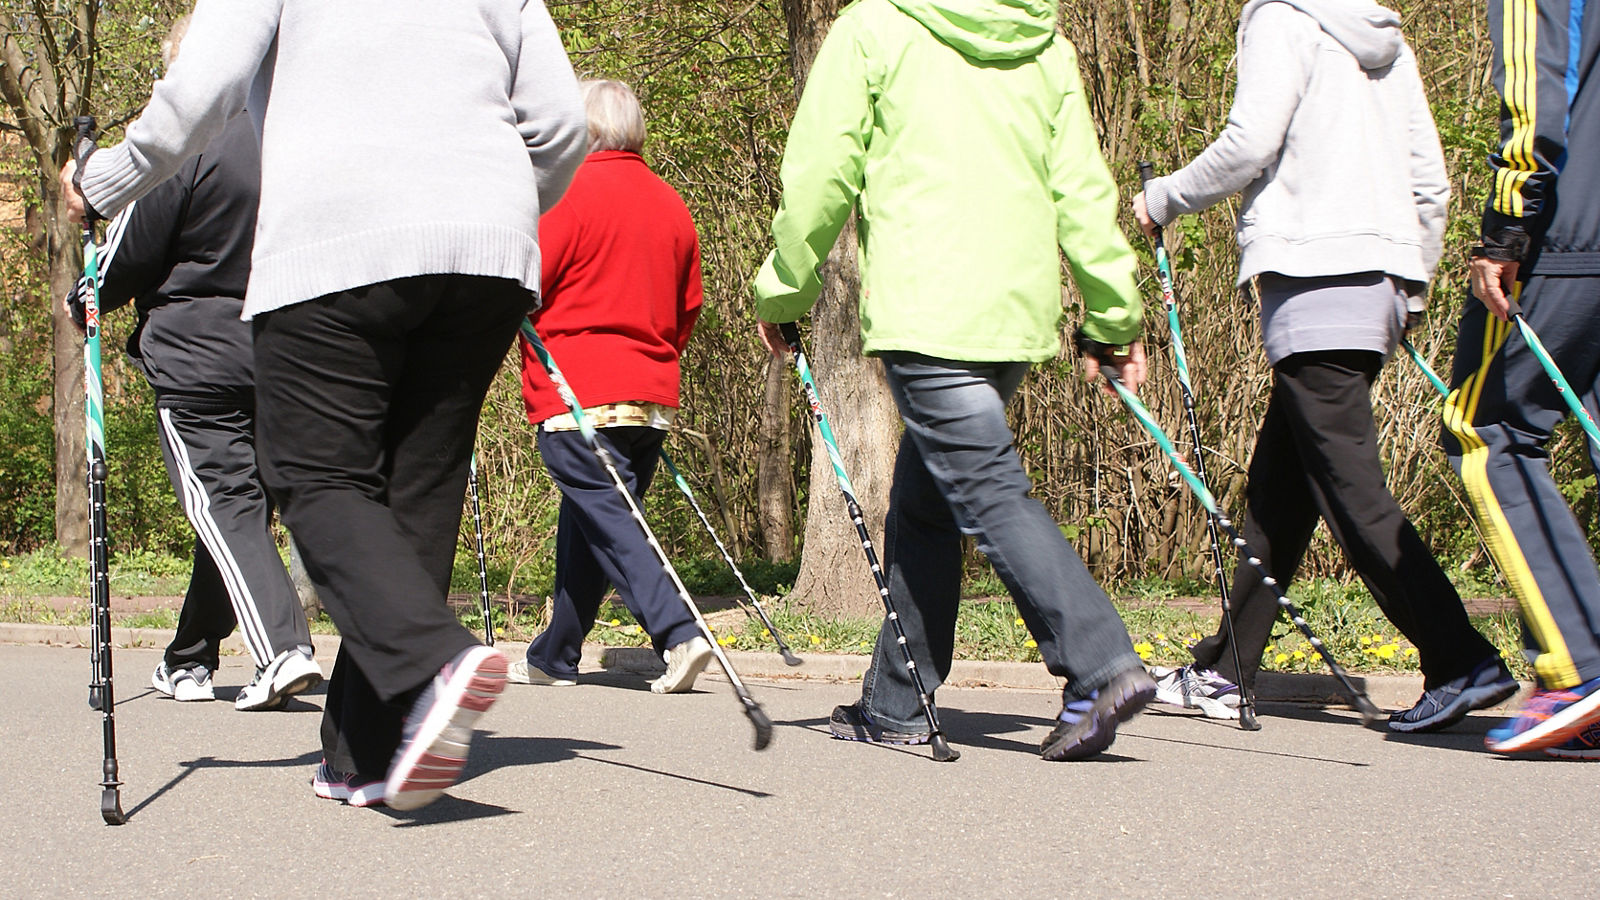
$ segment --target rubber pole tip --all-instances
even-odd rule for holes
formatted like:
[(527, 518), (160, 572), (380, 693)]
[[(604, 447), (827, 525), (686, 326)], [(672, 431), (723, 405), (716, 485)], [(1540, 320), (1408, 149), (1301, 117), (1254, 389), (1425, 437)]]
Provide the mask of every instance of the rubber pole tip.
[(1254, 732), (1261, 730), (1262, 727), (1252, 706), (1245, 706), (1240, 708), (1240, 726), (1241, 730)]
[(802, 665), (804, 660), (795, 655), (793, 652), (785, 648), (781, 652), (784, 661), (786, 665), (793, 667)]
[(746, 707), (746, 713), (755, 729), (753, 749), (759, 751), (766, 749), (771, 743), (773, 735), (773, 727), (770, 719), (754, 701), (750, 701)]
[(951, 747), (942, 734), (936, 733), (931, 738), (930, 742), (932, 751), (932, 757), (935, 761), (944, 762), (954, 762), (960, 758), (960, 752)]
[(1381, 710), (1373, 704), (1365, 694), (1356, 696), (1354, 706), (1361, 716), (1364, 725), (1373, 726), (1384, 718)]
[(121, 808), (119, 791), (112, 788), (107, 788), (102, 791), (101, 804), (101, 812), (103, 819), (107, 825), (115, 826), (124, 824), (127, 820), (126, 815)]

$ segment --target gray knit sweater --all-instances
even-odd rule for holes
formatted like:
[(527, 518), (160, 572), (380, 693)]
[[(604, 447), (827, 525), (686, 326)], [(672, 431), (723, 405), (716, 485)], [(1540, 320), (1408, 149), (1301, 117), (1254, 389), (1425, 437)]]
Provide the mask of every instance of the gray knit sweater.
[(586, 122), (575, 77), (542, 0), (201, 0), (179, 56), (122, 143), (93, 153), (81, 178), (85, 196), (98, 211), (109, 216), (168, 177), (186, 158), (200, 151), (246, 103), (258, 118), (263, 150), (261, 201), (244, 317), (346, 289), (415, 275), (450, 273), (509, 278), (538, 291), (537, 217), (559, 199), (587, 150)]
[(1250, 0), (1242, 11), (1238, 39), (1238, 87), (1225, 130), (1201, 155), (1177, 173), (1151, 181), (1145, 189), (1147, 211), (1156, 224), (1166, 224), (1181, 214), (1202, 210), (1237, 192), (1244, 193), (1237, 226), (1241, 284), (1263, 271), (1304, 278), (1378, 270), (1412, 282), (1427, 282), (1441, 254), (1449, 188), (1440, 145), (1413, 56), (1401, 34), (1397, 15), (1366, 0)]

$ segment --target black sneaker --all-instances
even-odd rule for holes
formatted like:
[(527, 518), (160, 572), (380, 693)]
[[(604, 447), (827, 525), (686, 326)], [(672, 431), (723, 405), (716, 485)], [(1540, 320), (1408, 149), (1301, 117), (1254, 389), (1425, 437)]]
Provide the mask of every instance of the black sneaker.
[(844, 740), (901, 745), (918, 745), (927, 743), (930, 737), (928, 732), (901, 732), (887, 729), (873, 722), (861, 708), (859, 703), (834, 707), (830, 722), (830, 732), (835, 738)]
[(1460, 722), (1470, 711), (1492, 707), (1514, 695), (1520, 686), (1497, 654), (1478, 665), (1468, 674), (1425, 691), (1412, 708), (1392, 713), (1387, 726), (1392, 730), (1405, 733), (1423, 733), (1441, 730)]
[(1141, 666), (1120, 672), (1104, 687), (1094, 692), (1089, 699), (1067, 701), (1058, 717), (1059, 722), (1041, 744), (1041, 757), (1051, 761), (1066, 761), (1083, 759), (1097, 754), (1109, 748), (1115, 739), (1117, 722), (1129, 720), (1155, 698), (1157, 685)]

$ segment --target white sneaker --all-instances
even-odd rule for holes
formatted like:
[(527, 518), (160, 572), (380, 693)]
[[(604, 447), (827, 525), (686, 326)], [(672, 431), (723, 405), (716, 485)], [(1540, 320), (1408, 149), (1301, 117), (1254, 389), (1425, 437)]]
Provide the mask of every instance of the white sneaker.
[(170, 670), (163, 660), (157, 666), (151, 678), (152, 686), (161, 693), (178, 701), (209, 701), (215, 699), (210, 670), (203, 666), (182, 667)]
[(523, 659), (510, 662), (507, 674), (507, 681), (512, 683), (551, 686), (576, 686), (576, 681), (571, 679), (553, 676)]
[(1238, 687), (1213, 671), (1192, 665), (1172, 669), (1156, 667), (1149, 670), (1157, 682), (1156, 701), (1184, 708), (1199, 709), (1207, 718), (1224, 719), (1238, 719), (1240, 696)]
[(705, 638), (698, 635), (669, 649), (664, 654), (667, 665), (666, 673), (650, 683), (651, 691), (658, 694), (681, 693), (691, 691), (697, 676), (706, 668), (713, 656), (712, 648)]
[(235, 703), (235, 709), (244, 711), (279, 709), (286, 705), (289, 697), (307, 690), (321, 683), (324, 677), (320, 668), (313, 658), (309, 647), (299, 646), (282, 652), (264, 668), (258, 670), (253, 680), (239, 691)]

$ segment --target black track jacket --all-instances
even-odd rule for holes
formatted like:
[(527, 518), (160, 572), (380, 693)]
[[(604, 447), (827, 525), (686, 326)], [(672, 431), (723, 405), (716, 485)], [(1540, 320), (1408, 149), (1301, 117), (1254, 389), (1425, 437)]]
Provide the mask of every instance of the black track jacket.
[(1593, 78), (1600, 49), (1600, 2), (1589, 0), (1509, 0), (1487, 4), (1493, 51), (1493, 80), (1501, 96), (1501, 145), (1489, 160), (1494, 176), (1493, 187), (1484, 213), (1483, 235), (1496, 239), (1512, 227), (1521, 227), (1532, 240), (1522, 275), (1600, 275), (1600, 85)]
[(108, 226), (100, 258), (102, 312), (133, 302), (139, 314), (139, 325), (126, 347), (158, 393), (194, 395), (233, 394), (253, 390), (251, 325), (240, 320), (249, 273), (260, 181), (260, 155), (257, 135), (248, 115), (237, 115), (201, 154), (182, 165), (177, 174), (122, 211)]

